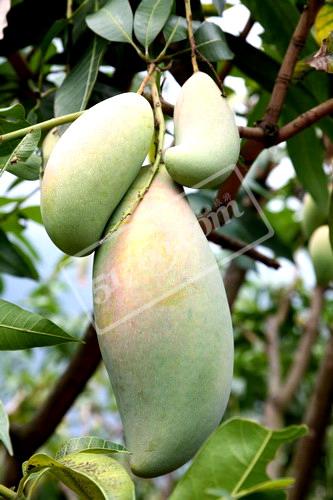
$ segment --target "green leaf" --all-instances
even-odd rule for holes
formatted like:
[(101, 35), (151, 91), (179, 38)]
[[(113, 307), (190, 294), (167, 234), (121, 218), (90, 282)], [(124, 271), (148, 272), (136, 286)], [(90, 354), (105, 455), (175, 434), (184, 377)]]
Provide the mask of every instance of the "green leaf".
[(326, 39), (333, 30), (333, 3), (327, 3), (321, 7), (317, 14), (314, 25), (314, 33), (316, 40), (319, 45)]
[(204, 444), (195, 457), (192, 464), (178, 484), (172, 494), (170, 500), (208, 500), (212, 497), (206, 492), (211, 488), (216, 488), (224, 490), (234, 498), (239, 498), (251, 492), (273, 487), (283, 487), (290, 484), (292, 480), (288, 478), (272, 485), (268, 485), (269, 481), (266, 471), (267, 466), (273, 459), (279, 447), (283, 444), (303, 436), (307, 431), (306, 426), (291, 426), (281, 430), (273, 430), (266, 428), (251, 420), (234, 418), (219, 426)]
[(54, 323), (38, 314), (27, 311), (12, 303), (0, 299), (0, 350), (14, 350), (56, 345), (67, 342), (78, 342), (79, 340), (68, 334)]
[(94, 35), (91, 46), (86, 50), (81, 58), (68, 75), (59, 89), (57, 90), (55, 100), (55, 116), (60, 116), (65, 114), (83, 110), (86, 108), (97, 78), (99, 68), (106, 46), (106, 41)]
[(6, 448), (8, 452), (12, 457), (13, 453), (13, 450), (10, 438), (9, 431), (9, 420), (3, 404), (1, 400), (0, 401), (0, 439)]
[[(38, 274), (34, 266), (26, 254), (13, 243), (9, 240), (5, 232), (0, 228), (0, 273), (6, 273), (14, 276), (34, 279), (38, 279)], [(3, 223), (1, 227), (6, 227)]]
[[(3, 108), (0, 108), (0, 125), (2, 120), (8, 121), (14, 123), (21, 120), (24, 120), (25, 116), (25, 112), (24, 107), (20, 104), (18, 103), (11, 106)], [(3, 133), (2, 129), (0, 126), (1, 133)]]
[(73, 438), (64, 443), (57, 453), (56, 455), (56, 459), (61, 459), (67, 455), (81, 452), (100, 453), (106, 454), (117, 453), (128, 453), (125, 447), (119, 444), (113, 443), (113, 442), (96, 437), (90, 436), (83, 436), (85, 437)]
[(6, 170), (16, 176), (26, 180), (37, 180), (39, 177), (40, 166), (42, 161), (40, 156), (37, 153), (37, 147), (41, 134), (41, 130), (36, 130), (27, 134), (23, 138), (13, 150), (7, 160), (5, 164), (1, 166), (1, 173)]
[(103, 8), (96, 12), (87, 16), (86, 21), (89, 28), (97, 34), (110, 41), (133, 43), (132, 39), (133, 19), (133, 15), (130, 4), (128, 0), (109, 0)]
[(163, 29), (164, 39), (170, 43), (178, 42), (186, 39), (188, 35), (187, 27), (187, 23), (185, 18), (180, 16), (173, 15), (169, 17), (169, 18)]
[(305, 191), (309, 192), (321, 209), (325, 212), (328, 202), (328, 183), (326, 175), (323, 169), (324, 153), (321, 141), (316, 135), (315, 128), (311, 127), (297, 134), (287, 141), (287, 149), (299, 180), (304, 187)]
[(134, 485), (130, 477), (124, 468), (114, 459), (106, 455), (99, 455), (87, 453), (78, 453), (76, 454), (68, 455), (59, 460), (55, 460), (48, 456), (43, 454), (37, 454), (31, 457), (24, 465), (23, 469), (25, 474), (29, 474), (37, 472), (48, 467), (50, 473), (75, 492), (82, 500), (134, 500)]
[(41, 215), (40, 206), (27, 206), (29, 207), (20, 208), (19, 211), (19, 216), (28, 219), (32, 220), (37, 223), (39, 224), (43, 224)]
[(234, 54), (231, 51), (228, 46), (223, 32), (221, 28), (217, 25), (208, 21), (204, 21), (195, 32), (194, 35), (196, 46), (199, 51), (204, 57), (213, 62), (232, 59)]
[(148, 53), (148, 48), (162, 29), (170, 15), (173, 3), (173, 0), (142, 0), (139, 5), (135, 13), (134, 20), (134, 32), (137, 39), (145, 48), (146, 53)]

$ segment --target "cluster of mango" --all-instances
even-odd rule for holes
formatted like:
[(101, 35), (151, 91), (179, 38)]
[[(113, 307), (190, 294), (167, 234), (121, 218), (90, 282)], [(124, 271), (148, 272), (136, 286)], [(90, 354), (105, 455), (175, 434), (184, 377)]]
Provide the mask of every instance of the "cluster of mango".
[[(133, 213), (125, 219), (118, 229), (97, 248), (94, 263), (94, 311), (100, 347), (111, 381), (124, 427), (126, 445), (131, 453), (130, 460), (132, 471), (139, 476), (152, 477), (171, 471), (188, 461), (221, 420), (229, 397), (233, 367), (233, 343), (231, 319), (221, 274), (205, 237), (178, 184), (200, 187), (216, 187), (229, 175), (238, 158), (240, 142), (234, 116), (220, 90), (208, 75), (197, 71), (182, 87), (175, 109), (175, 145), (165, 151), (164, 160), (150, 187)], [(146, 98), (134, 93), (124, 93), (101, 102), (88, 110), (68, 128), (58, 141), (48, 160), (42, 181), (41, 209), (46, 230), (56, 245), (66, 253), (73, 255), (90, 253), (108, 232), (114, 213), (125, 211), (130, 199), (138, 197), (148, 167), (142, 167), (151, 145), (154, 129), (153, 112)]]

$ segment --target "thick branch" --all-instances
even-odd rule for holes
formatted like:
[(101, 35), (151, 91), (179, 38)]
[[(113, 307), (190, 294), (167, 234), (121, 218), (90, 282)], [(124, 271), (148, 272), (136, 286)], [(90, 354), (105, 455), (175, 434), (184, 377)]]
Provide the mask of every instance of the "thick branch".
[(207, 239), (212, 242), (217, 244), (226, 249), (234, 251), (243, 251), (242, 253), (253, 259), (262, 263), (271, 268), (277, 269), (281, 266), (278, 261), (265, 255), (258, 251), (254, 248), (251, 248), (244, 250), (248, 245), (248, 244), (240, 240), (231, 237), (224, 234), (213, 231), (207, 235)]
[(296, 392), (308, 367), (311, 356), (312, 348), (317, 338), (320, 318), (324, 300), (324, 287), (316, 286), (313, 292), (308, 320), (305, 329), (305, 331), (298, 345), (292, 365), (287, 376), (286, 381), (281, 389), (280, 393), (276, 399), (278, 406), (282, 409), (286, 408), (292, 399)]
[(7, 456), (7, 466), (4, 481), (6, 485), (12, 486), (17, 484), (21, 474), (21, 463), (25, 460), (43, 444), (47, 441), (61, 421), (64, 416), (71, 407), (76, 399), (81, 393), (100, 363), (101, 357), (94, 327), (90, 324), (83, 339), (85, 343), (77, 351), (63, 374), (59, 379), (48, 397), (35, 416), (28, 424), (21, 426), (13, 427), (11, 431), (11, 436), (14, 448), (15, 458)]
[(313, 23), (317, 13), (322, 4), (322, 0), (309, 0), (302, 13), (289, 44), (273, 88), (271, 96), (262, 124), (264, 129), (267, 126), (276, 125), (280, 115), (286, 96), (289, 85), (291, 81), (295, 66), (298, 59), (299, 55), (305, 44), (306, 39)]
[(317, 464), (319, 459), (327, 428), (331, 420), (333, 401), (333, 336), (331, 336), (327, 346), (325, 355), (322, 361), (318, 375), (316, 385), (306, 413), (305, 422), (309, 428), (309, 434), (299, 441), (294, 457), (293, 464), (295, 483), (289, 495), (289, 500), (303, 500), (307, 497), (311, 483), (314, 470)]

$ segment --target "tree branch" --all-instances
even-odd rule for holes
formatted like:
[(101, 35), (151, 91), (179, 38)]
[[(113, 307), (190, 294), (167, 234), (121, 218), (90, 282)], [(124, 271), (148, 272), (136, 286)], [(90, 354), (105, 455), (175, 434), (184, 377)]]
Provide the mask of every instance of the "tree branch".
[(322, 309), (324, 301), (324, 295), (325, 289), (320, 286), (316, 286), (312, 294), (309, 316), (306, 324), (305, 331), (298, 345), (292, 365), (286, 378), (286, 381), (282, 387), (279, 394), (276, 397), (276, 403), (282, 411), (288, 406), (288, 405), (296, 393), (309, 364), (311, 356), (312, 348), (318, 336), (318, 328)]
[(267, 108), (261, 125), (264, 129), (276, 125), (280, 115), (287, 93), (298, 57), (305, 44), (307, 37), (318, 11), (322, 4), (322, 0), (309, 0), (301, 15), (289, 44), (274, 85), (269, 103)]
[(293, 461), (293, 466), (295, 483), (289, 495), (289, 500), (304, 500), (308, 495), (314, 471), (319, 459), (327, 428), (331, 420), (333, 401), (333, 335), (331, 335), (319, 371), (315, 388), (306, 413), (305, 422), (309, 428), (309, 434), (301, 439), (298, 443)]
[(232, 261), (229, 265), (224, 275), (223, 279), (227, 296), (228, 303), (231, 310), (233, 309), (234, 304), (236, 300), (241, 287), (244, 281), (246, 276), (247, 270), (237, 265), (235, 261)]
[(12, 486), (16, 485), (21, 475), (21, 463), (33, 454), (52, 434), (76, 399), (81, 393), (99, 365), (101, 358), (100, 352), (94, 327), (90, 324), (83, 339), (85, 343), (80, 346), (63, 374), (58, 380), (52, 391), (33, 419), (28, 423), (22, 426), (13, 426), (11, 430), (11, 435), (14, 451), (14, 457), (7, 456), (7, 463), (5, 475), (3, 482), (8, 486)]
[(246, 255), (252, 259), (260, 262), (271, 268), (277, 269), (280, 267), (280, 263), (276, 260), (265, 255), (258, 251), (254, 248), (251, 248), (244, 250), (248, 245), (248, 243), (242, 241), (231, 237), (227, 235), (213, 231), (207, 235), (207, 239), (212, 242), (219, 245), (225, 249), (234, 251), (238, 251), (243, 250), (243, 254)]

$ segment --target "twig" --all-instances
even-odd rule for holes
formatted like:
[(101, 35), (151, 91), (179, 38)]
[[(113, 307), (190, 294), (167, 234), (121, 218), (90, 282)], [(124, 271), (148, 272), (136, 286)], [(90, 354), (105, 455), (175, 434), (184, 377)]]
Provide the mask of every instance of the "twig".
[[(239, 39), (247, 40), (246, 39), (253, 26), (255, 22), (255, 21), (250, 14), (245, 26), (239, 35)], [(232, 59), (225, 61), (225, 62), (223, 67), (219, 74), (220, 79), (222, 83), (228, 74), (229, 74), (233, 67), (234, 63)]]
[(272, 92), (271, 97), (261, 124), (263, 128), (275, 126), (279, 118), (286, 96), (289, 85), (291, 81), (295, 66), (301, 51), (305, 44), (306, 39), (323, 0), (309, 0), (301, 15), (289, 44), (278, 74)]
[(331, 335), (318, 374), (315, 388), (306, 413), (305, 422), (309, 428), (309, 434), (301, 439), (298, 443), (293, 461), (293, 467), (295, 483), (289, 495), (289, 500), (304, 500), (309, 492), (310, 487), (315, 467), (318, 463), (327, 428), (331, 420), (333, 401), (333, 335)]
[(193, 31), (192, 21), (191, 0), (184, 0), (185, 4), (186, 21), (187, 21), (188, 36), (191, 49), (191, 58), (193, 70), (193, 72), (198, 72), (199, 70), (196, 58), (196, 46)]
[(237, 297), (241, 287), (244, 282), (246, 276), (247, 270), (237, 265), (236, 261), (232, 261), (229, 265), (225, 273), (223, 278), (226, 291), (229, 308), (232, 310)]
[(7, 456), (6, 460), (7, 464), (5, 475), (3, 482), (9, 486), (16, 485), (21, 475), (21, 463), (25, 460), (50, 437), (76, 399), (81, 393), (89, 380), (99, 365), (101, 358), (95, 331), (91, 324), (87, 330), (83, 340), (85, 343), (80, 346), (63, 374), (58, 380), (55, 386), (40, 409), (30, 422), (22, 426), (12, 427), (11, 432), (11, 436), (15, 457)]
[(7, 499), (14, 499), (17, 497), (15, 492), (12, 490), (8, 488), (3, 485), (0, 484), (0, 497)]
[(147, 73), (142, 81), (138, 90), (137, 91), (138, 94), (143, 94), (144, 90), (150, 79), (152, 75), (155, 70), (156, 65), (153, 63), (148, 66), (148, 70)]
[(280, 267), (280, 263), (276, 260), (265, 255), (261, 253), (254, 248), (249, 248), (245, 250), (248, 245), (248, 243), (242, 241), (231, 237), (224, 234), (213, 231), (206, 236), (208, 240), (221, 246), (226, 249), (230, 250), (237, 251), (243, 250), (243, 254), (272, 268), (277, 269)]
[(71, 122), (75, 120), (85, 112), (83, 111), (73, 113), (69, 114), (58, 117), (23, 128), (10, 132), (6, 134), (0, 135), (0, 143), (4, 142), (18, 138), (23, 137), (27, 134), (32, 132), (36, 130), (42, 130), (52, 128), (56, 126)]
[(285, 381), (279, 393), (276, 398), (276, 403), (283, 411), (288, 405), (294, 396), (298, 388), (307, 369), (311, 356), (312, 348), (318, 336), (318, 326), (324, 301), (324, 295), (325, 289), (320, 286), (316, 286), (313, 291), (310, 308), (309, 316), (306, 325), (305, 330), (297, 348), (293, 362)]

